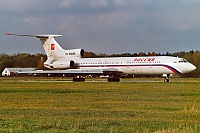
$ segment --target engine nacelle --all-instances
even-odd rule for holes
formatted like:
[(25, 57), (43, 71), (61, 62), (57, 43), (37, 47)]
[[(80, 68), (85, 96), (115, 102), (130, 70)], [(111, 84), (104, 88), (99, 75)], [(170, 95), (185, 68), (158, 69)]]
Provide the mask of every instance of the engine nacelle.
[(83, 57), (84, 55), (84, 50), (82, 49), (72, 49), (68, 50), (65, 50), (65, 56), (70, 57)]
[(52, 65), (53, 68), (56, 69), (66, 69), (71, 68), (75, 66), (75, 64), (73, 60), (69, 61), (66, 60), (62, 61), (61, 61), (57, 60), (59, 61), (54, 61)]

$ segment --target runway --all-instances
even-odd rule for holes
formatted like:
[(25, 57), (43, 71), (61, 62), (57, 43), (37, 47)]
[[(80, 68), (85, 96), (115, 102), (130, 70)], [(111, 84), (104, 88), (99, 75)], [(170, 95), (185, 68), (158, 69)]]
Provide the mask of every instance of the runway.
[[(61, 83), (65, 82), (68, 83), (73, 82), (72, 79), (73, 78), (59, 77), (0, 77), (0, 82), (63, 82)], [(164, 78), (121, 78), (119, 83), (142, 82), (164, 82)], [(179, 78), (175, 77), (177, 78), (170, 78), (170, 82), (200, 82), (200, 78)], [(85, 82), (87, 83), (91, 83), (100, 82), (104, 83), (108, 82), (106, 78), (86, 78)], [(112, 83), (111, 81), (110, 83)]]

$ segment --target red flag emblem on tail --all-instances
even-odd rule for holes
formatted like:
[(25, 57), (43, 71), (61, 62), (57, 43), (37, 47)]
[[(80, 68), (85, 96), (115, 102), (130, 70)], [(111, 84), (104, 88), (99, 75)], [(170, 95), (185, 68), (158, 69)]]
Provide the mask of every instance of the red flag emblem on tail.
[(51, 44), (51, 50), (55, 50), (55, 44)]

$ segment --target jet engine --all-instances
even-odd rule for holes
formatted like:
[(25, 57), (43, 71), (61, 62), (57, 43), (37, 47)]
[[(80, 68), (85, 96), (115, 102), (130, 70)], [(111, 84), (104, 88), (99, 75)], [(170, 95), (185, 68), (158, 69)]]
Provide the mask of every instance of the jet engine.
[(59, 61), (54, 61), (52, 65), (54, 69), (66, 69), (71, 68), (75, 66), (75, 64), (73, 60), (69, 61), (65, 60), (62, 61), (58, 60)]
[(68, 50), (65, 50), (65, 56), (70, 57), (83, 57), (84, 55), (84, 50), (82, 49), (72, 49)]

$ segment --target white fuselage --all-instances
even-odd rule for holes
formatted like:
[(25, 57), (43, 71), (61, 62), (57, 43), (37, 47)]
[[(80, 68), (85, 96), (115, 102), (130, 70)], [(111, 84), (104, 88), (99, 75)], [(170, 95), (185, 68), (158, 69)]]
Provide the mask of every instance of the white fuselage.
[(187, 73), (192, 71), (196, 69), (196, 67), (192, 64), (186, 61), (185, 59), (176, 57), (162, 56), (148, 56), (146, 57), (119, 57), (99, 58), (83, 58), (75, 59), (75, 68), (84, 69), (117, 69), (125, 74), (176, 74)]

